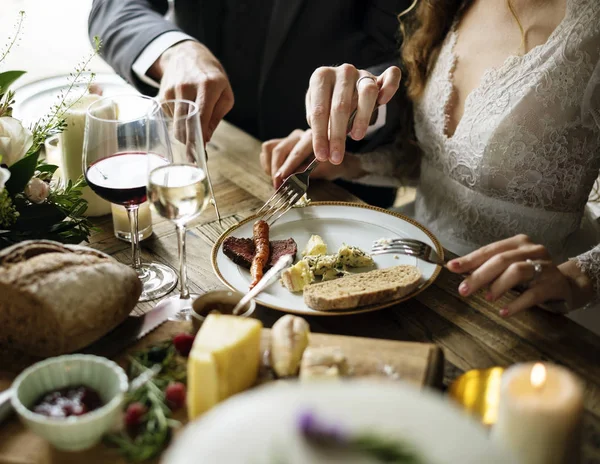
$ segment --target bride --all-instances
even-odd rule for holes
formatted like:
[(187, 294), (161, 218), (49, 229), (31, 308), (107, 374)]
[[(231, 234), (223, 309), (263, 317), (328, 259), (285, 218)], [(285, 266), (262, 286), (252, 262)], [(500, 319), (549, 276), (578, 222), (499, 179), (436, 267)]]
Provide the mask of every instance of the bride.
[[(462, 256), (447, 263), (450, 271), (468, 275), (459, 286), (460, 295), (467, 296), (482, 288), (487, 288), (486, 298), (492, 302), (517, 285), (526, 285), (528, 289), (499, 312), (506, 317), (535, 305), (558, 300), (570, 311), (600, 300), (600, 246), (582, 227), (585, 205), (600, 170), (600, 2), (596, 0), (419, 0), (417, 8), (403, 19), (405, 37), (401, 51), (406, 72), (406, 93), (412, 104), (409, 121), (396, 143), (359, 156), (344, 152), (346, 129), (352, 109), (358, 110), (349, 135), (356, 140), (364, 138), (373, 107), (387, 104), (399, 86), (400, 70), (392, 67), (377, 78), (350, 65), (318, 68), (312, 76), (306, 99), (309, 130), (264, 143), (260, 159), (266, 172), (273, 176), (275, 186), (296, 170), (313, 151), (322, 163), (312, 176), (381, 185), (406, 185), (412, 175), (418, 182), (413, 216), (439, 237), (445, 247)], [(596, 310), (584, 309), (573, 317), (596, 331), (600, 331), (600, 318)]]

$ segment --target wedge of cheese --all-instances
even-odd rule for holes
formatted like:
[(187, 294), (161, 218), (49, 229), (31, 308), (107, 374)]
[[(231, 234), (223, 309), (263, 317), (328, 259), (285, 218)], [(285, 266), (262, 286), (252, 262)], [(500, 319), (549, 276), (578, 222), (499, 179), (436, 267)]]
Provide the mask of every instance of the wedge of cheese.
[(262, 323), (258, 320), (229, 315), (210, 314), (204, 322), (197, 335), (190, 353), (187, 366), (188, 374), (187, 403), (189, 420), (193, 419), (205, 412), (219, 402), (254, 385), (257, 379), (260, 361), (260, 347)]

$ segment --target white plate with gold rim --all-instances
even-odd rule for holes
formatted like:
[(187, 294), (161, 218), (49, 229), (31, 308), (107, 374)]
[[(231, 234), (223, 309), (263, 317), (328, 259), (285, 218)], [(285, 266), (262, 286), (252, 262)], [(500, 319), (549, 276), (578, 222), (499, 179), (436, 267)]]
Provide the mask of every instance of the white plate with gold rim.
[(223, 463), (298, 464), (374, 464), (378, 462), (363, 455), (345, 450), (337, 452), (325, 451), (308, 444), (301, 432), (301, 415), (311, 414), (326, 427), (333, 427), (341, 438), (366, 432), (409, 447), (422, 464), (499, 464), (516, 463), (515, 459), (489, 439), (486, 430), (440, 395), (399, 382), (385, 384), (360, 381), (305, 383), (279, 381), (230, 398), (184, 428), (164, 455), (161, 462), (167, 464), (219, 464)]
[[(374, 241), (384, 238), (410, 238), (420, 240), (432, 246), (443, 259), (443, 248), (434, 235), (416, 221), (399, 214), (367, 205), (337, 202), (316, 202), (302, 208), (294, 208), (277, 221), (270, 231), (270, 240), (294, 239), (298, 247), (298, 258), (312, 234), (320, 235), (327, 245), (329, 252), (336, 252), (344, 243), (369, 251)], [(323, 315), (330, 316), (373, 311), (397, 304), (416, 295), (432, 284), (439, 274), (441, 267), (406, 256), (389, 254), (374, 256), (376, 268), (386, 268), (404, 264), (416, 265), (422, 273), (422, 283), (415, 291), (401, 299), (383, 304), (361, 307), (352, 310), (320, 311), (311, 309), (305, 304), (301, 293), (295, 294), (290, 292), (279, 283), (273, 284), (256, 298), (257, 303), (270, 308), (286, 312), (309, 316), (314, 315)], [(212, 251), (212, 264), (215, 272), (222, 282), (231, 289), (244, 293), (248, 291), (251, 280), (249, 271), (233, 263), (222, 251), (223, 241), (230, 236), (241, 238), (251, 238), (255, 217), (250, 217), (228, 230), (217, 240)]]

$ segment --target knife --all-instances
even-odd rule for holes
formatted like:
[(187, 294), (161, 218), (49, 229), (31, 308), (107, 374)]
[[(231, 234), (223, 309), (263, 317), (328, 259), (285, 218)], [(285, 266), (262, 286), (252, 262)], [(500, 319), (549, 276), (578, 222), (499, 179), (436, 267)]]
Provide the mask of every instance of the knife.
[[(206, 172), (209, 189), (210, 194), (212, 198), (208, 201), (214, 206), (219, 225), (221, 226), (221, 218), (217, 203), (216, 202), (216, 197), (215, 197), (212, 183), (210, 175), (208, 168), (208, 166), (206, 166)], [(208, 153), (206, 149), (205, 148), (206, 160), (206, 165), (208, 162)]]
[[(180, 309), (175, 305), (169, 304), (169, 300), (164, 300), (158, 304), (150, 311), (141, 316), (128, 316), (126, 320), (110, 332), (84, 349), (78, 351), (78, 353), (89, 354), (111, 358), (120, 353), (133, 344), (157, 328), (168, 319), (176, 314)], [(11, 399), (13, 392), (13, 388), (8, 388), (7, 390), (0, 392), (0, 424), (12, 411)]]

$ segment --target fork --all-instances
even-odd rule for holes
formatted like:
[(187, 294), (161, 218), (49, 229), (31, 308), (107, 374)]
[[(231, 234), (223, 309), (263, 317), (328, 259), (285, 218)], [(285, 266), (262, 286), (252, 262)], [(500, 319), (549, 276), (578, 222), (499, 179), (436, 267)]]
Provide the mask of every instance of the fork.
[(397, 238), (395, 239), (374, 241), (371, 251), (372, 255), (388, 254), (392, 253), (397, 254), (401, 254), (414, 257), (433, 264), (443, 266), (446, 264), (442, 254), (440, 257), (437, 252), (429, 245), (421, 241), (407, 238)]
[(261, 219), (268, 223), (270, 227), (282, 216), (291, 209), (294, 205), (307, 191), (309, 184), (309, 177), (312, 172), (318, 165), (318, 159), (314, 158), (304, 171), (291, 175), (285, 181), (266, 203), (260, 209), (256, 214)]
[[(316, 157), (311, 162), (304, 171), (294, 174), (287, 178), (284, 182), (265, 204), (256, 213), (257, 217), (265, 221), (271, 226), (282, 216), (292, 208), (296, 202), (300, 200), (307, 191), (309, 184), (309, 176), (318, 164)], [(357, 112), (356, 108), (350, 115), (347, 127), (347, 132), (349, 133), (353, 125)], [(373, 124), (377, 118), (378, 110), (377, 106), (372, 114), (370, 123)]]

